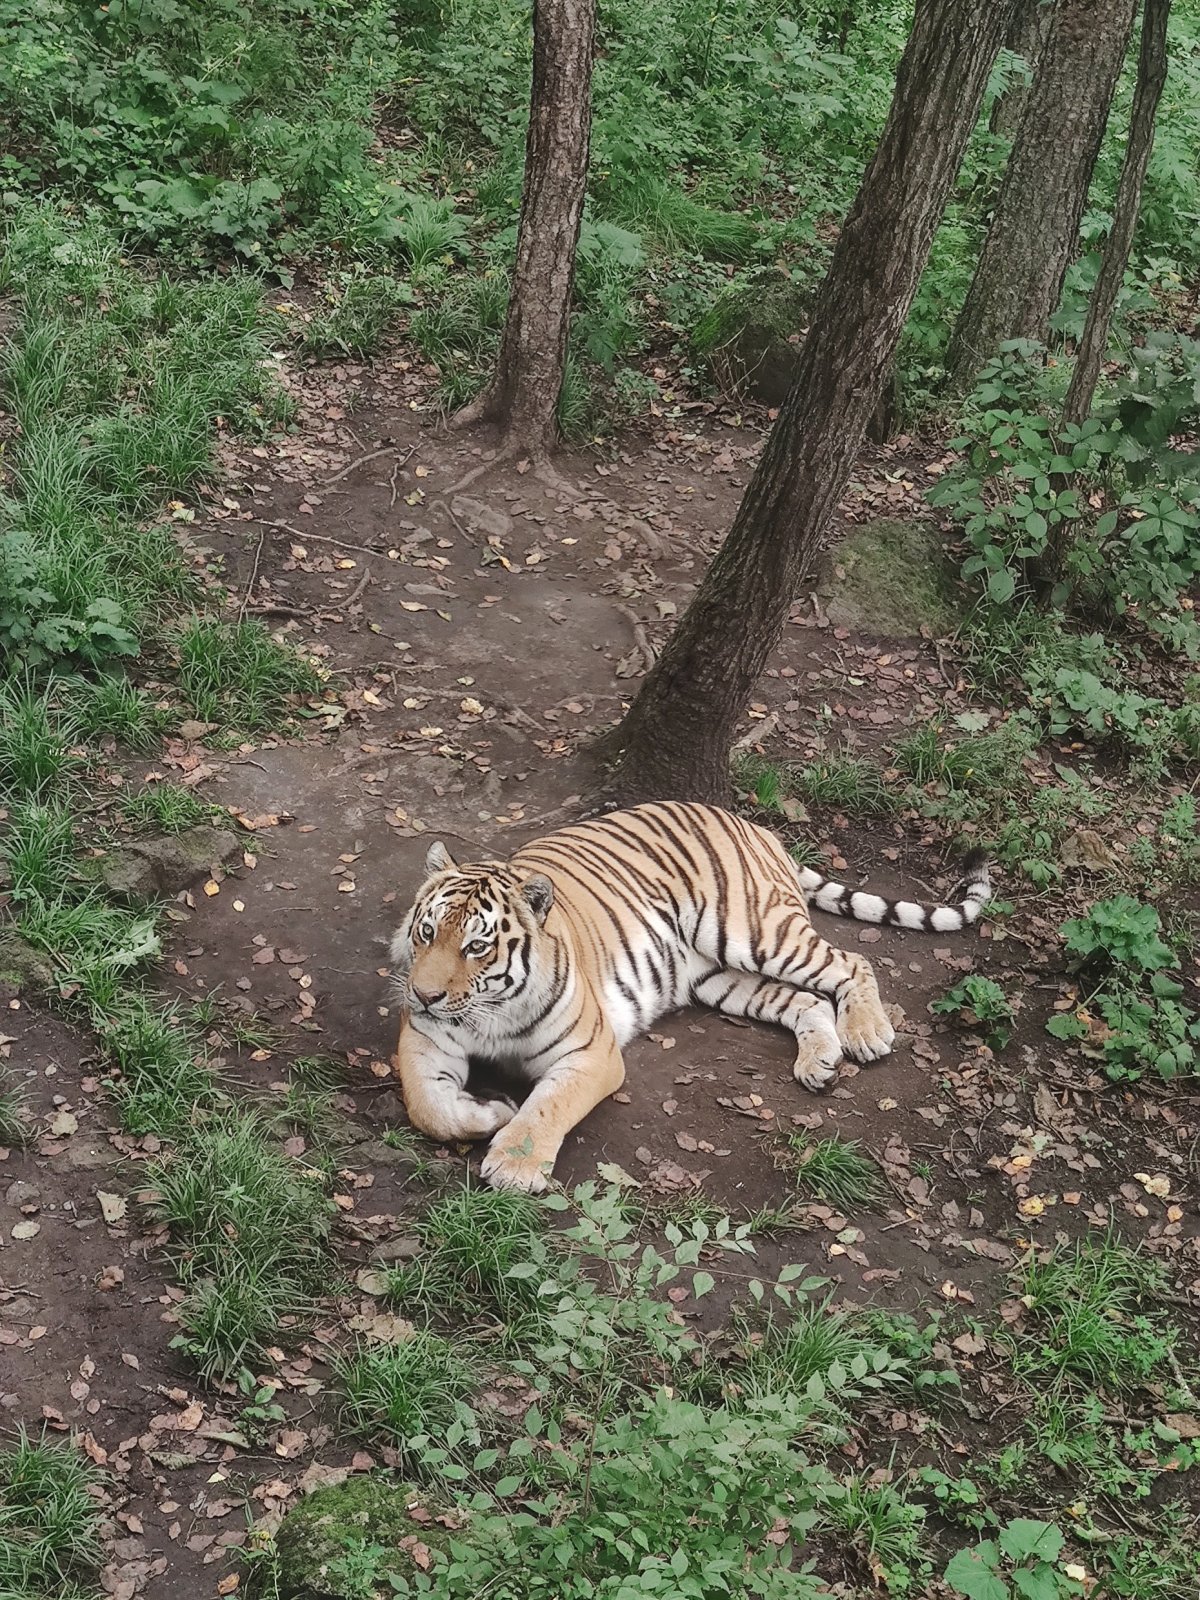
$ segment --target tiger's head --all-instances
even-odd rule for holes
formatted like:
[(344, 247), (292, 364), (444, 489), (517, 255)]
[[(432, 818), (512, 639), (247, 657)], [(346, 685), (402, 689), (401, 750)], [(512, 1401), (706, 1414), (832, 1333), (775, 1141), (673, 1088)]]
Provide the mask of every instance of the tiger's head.
[(545, 876), (523, 874), (502, 863), (484, 862), (458, 868), (441, 842), (431, 845), (425, 863), (427, 877), (391, 943), (392, 966), (401, 1004), (411, 1012), (458, 1024), (534, 998), (544, 922), (555, 898), (552, 884)]

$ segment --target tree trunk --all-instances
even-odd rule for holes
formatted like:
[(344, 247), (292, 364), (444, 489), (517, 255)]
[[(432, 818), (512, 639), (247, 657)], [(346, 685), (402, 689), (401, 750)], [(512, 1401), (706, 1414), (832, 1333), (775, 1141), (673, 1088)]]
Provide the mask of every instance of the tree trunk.
[(1153, 147), (1157, 112), (1168, 72), (1167, 32), (1171, 0), (1145, 0), (1137, 77), (1125, 153), (1114, 209), (1112, 224), (1097, 281), (1093, 291), (1071, 381), (1064, 405), (1064, 421), (1079, 424), (1089, 415), (1108, 340), (1115, 308), (1134, 240), (1141, 204), (1143, 185)]
[(1004, 43), (1006, 48), (1025, 62), (1028, 76), (1022, 81), (1015, 81), (995, 100), (990, 119), (990, 129), (993, 134), (1011, 139), (1016, 134), (1028, 95), (1030, 83), (1037, 68), (1050, 26), (1056, 0), (1017, 0), (1016, 8)]
[(502, 425), (501, 450), (518, 450), (543, 459), (558, 439), (556, 411), (565, 371), (576, 251), (586, 191), (591, 113), (591, 86), (596, 0), (534, 0), (532, 88), (516, 259), (496, 374), (485, 392), (455, 417), (456, 426), (488, 420)]
[(1005, 341), (1020, 338), (1045, 341), (1077, 243), (1079, 225), (1112, 98), (1132, 27), (1135, 0), (1059, 0), (1024, 112), (981, 256), (946, 355), (952, 390), (967, 391), (978, 372)]
[(793, 384), (727, 537), (663, 653), (609, 744), (619, 757), (605, 789), (605, 801), (651, 797), (727, 799), (730, 749), (738, 718), (785, 625), (789, 610), (845, 486), (892, 360), (1004, 32), (1011, 0), (919, 0), (885, 129), (840, 236), (813, 314)]

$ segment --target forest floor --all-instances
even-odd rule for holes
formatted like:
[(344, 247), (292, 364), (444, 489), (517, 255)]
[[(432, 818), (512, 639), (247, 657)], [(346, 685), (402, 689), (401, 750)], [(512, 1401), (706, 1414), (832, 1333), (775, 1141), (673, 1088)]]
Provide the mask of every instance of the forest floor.
[[(121, 1599), (174, 1600), (235, 1591), (250, 1523), (272, 1524), (306, 1487), (392, 1459), (388, 1447), (346, 1438), (328, 1392), (331, 1354), (382, 1315), (369, 1272), (373, 1259), (404, 1260), (423, 1196), (461, 1178), (472, 1154), (413, 1141), (387, 1067), (397, 1023), (388, 988), (386, 942), (438, 837), (461, 859), (502, 854), (569, 818), (588, 777), (588, 736), (616, 718), (730, 522), (761, 442), (760, 421), (698, 404), (599, 455), (568, 452), (558, 464), (581, 494), (560, 502), (517, 468), (488, 473), (454, 495), (487, 441), (447, 434), (431, 420), (431, 375), (400, 355), (291, 371), (299, 426), (260, 446), (224, 439), (220, 475), (178, 524), (198, 563), (233, 596), (227, 613), (257, 617), (322, 662), (330, 692), (287, 730), (235, 746), (201, 722), (182, 723), (151, 759), (111, 748), (95, 796), (161, 780), (181, 784), (236, 819), (244, 854), (172, 903), (163, 982), (200, 1015), (227, 1077), (247, 1098), (284, 1096), (295, 1058), (330, 1057), (346, 1070), (327, 1108), (338, 1124), (335, 1247), (345, 1284), (273, 1361), (271, 1403), (204, 1385), (172, 1342), (179, 1298), (159, 1228), (136, 1199), (161, 1141), (120, 1129), (90, 1038), (10, 988), (3, 1053), (31, 1094), (37, 1138), (0, 1158), (0, 1392), (9, 1418), (77, 1432), (113, 1487), (104, 1590)], [(971, 1528), (969, 1496), (943, 1486), (965, 1474), (983, 1498), (1030, 1516), (1062, 1512), (1101, 1545), (1126, 1533), (1184, 1550), (1200, 1529), (1200, 1501), (1169, 1492), (1200, 1429), (1194, 1358), (1200, 1323), (1200, 1094), (1191, 1081), (1112, 1084), (1087, 1057), (1045, 1035), (1046, 1016), (1071, 1004), (1057, 924), (1098, 893), (1080, 867), (1047, 896), (1001, 871), (997, 892), (1013, 909), (960, 936), (922, 935), (817, 919), (827, 937), (869, 954), (900, 1029), (894, 1054), (811, 1097), (791, 1081), (787, 1038), (696, 1011), (672, 1017), (627, 1050), (628, 1082), (569, 1139), (556, 1175), (568, 1189), (604, 1170), (646, 1203), (648, 1220), (726, 1212), (753, 1222), (761, 1273), (798, 1261), (829, 1280), (840, 1302), (937, 1321), (936, 1356), (959, 1377), (953, 1398), (896, 1400), (843, 1448), (847, 1463), (890, 1482), (925, 1469), (930, 1512)], [(800, 598), (745, 725), (747, 751), (801, 766), (842, 750), (890, 769), (893, 743), (916, 728), (999, 711), (969, 692), (929, 585), (907, 595), (879, 581), (857, 533), (812, 595)], [(1166, 1339), (1170, 1357), (1106, 1396), (1084, 1458), (1071, 1452), (1085, 1431), (1052, 1380), (1054, 1326), (1036, 1318), (1026, 1277), (1034, 1253), (1110, 1232), (1163, 1270), (1138, 1310), (1140, 1339)], [(951, 825), (899, 806), (865, 818), (851, 806), (806, 802), (773, 814), (790, 843), (806, 837), (849, 882), (929, 900), (952, 887)], [(938, 537), (921, 496), (943, 465), (941, 453), (904, 437), (862, 459), (837, 529), (904, 522), (903, 541)], [(860, 1143), (881, 1168), (877, 1194), (842, 1207), (805, 1190), (796, 1167), (814, 1143), (834, 1135)], [(970, 972), (998, 982), (1017, 1010), (1012, 1039), (999, 1047), (929, 1007)], [(854, 1539), (820, 1568), (832, 1588), (869, 1586), (882, 1558)], [(676, 1307), (711, 1326), (746, 1270), (717, 1266), (713, 1308)], [(298, 1162), (318, 1135), (299, 1118), (283, 1149)]]

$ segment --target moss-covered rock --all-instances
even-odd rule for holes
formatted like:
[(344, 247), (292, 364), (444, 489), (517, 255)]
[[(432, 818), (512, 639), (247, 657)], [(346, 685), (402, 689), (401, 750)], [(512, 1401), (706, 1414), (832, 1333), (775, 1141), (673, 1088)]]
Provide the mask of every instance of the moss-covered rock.
[(917, 636), (925, 626), (936, 636), (952, 631), (959, 619), (951, 569), (936, 529), (928, 523), (882, 519), (858, 526), (829, 550), (817, 592), (834, 626), (899, 638)]
[(52, 993), (57, 985), (53, 964), (45, 954), (37, 950), (10, 929), (0, 936), (0, 982), (10, 985), (33, 999)]
[(696, 326), (692, 341), (694, 355), (709, 366), (716, 381), (727, 389), (744, 390), (761, 403), (772, 406), (781, 404), (791, 383), (803, 337), (807, 330), (811, 292), (777, 273), (758, 275), (721, 296)]
[[(813, 306), (812, 291), (772, 270), (764, 270), (721, 296), (699, 322), (692, 337), (692, 356), (709, 368), (715, 381), (724, 389), (746, 395), (766, 406), (782, 406), (796, 373)], [(900, 395), (894, 373), (887, 380), (878, 406), (868, 423), (867, 436), (874, 442), (884, 442), (894, 431), (899, 414)]]
[(411, 1577), (416, 1571), (430, 1569), (436, 1549), (443, 1548), (451, 1533), (437, 1518), (445, 1510), (420, 1490), (381, 1473), (351, 1475), (345, 1481), (316, 1489), (287, 1513), (276, 1536), (280, 1600), (358, 1600), (374, 1588), (388, 1593), (388, 1576)]
[(242, 843), (230, 830), (201, 825), (180, 833), (131, 842), (111, 851), (99, 864), (99, 876), (111, 892), (131, 901), (147, 902), (172, 896), (215, 868), (228, 863), (241, 854)]

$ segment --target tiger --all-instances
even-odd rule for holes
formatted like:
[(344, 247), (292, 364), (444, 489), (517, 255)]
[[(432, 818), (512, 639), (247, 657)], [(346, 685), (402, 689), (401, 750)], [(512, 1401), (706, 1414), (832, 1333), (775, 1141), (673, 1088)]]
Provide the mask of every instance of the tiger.
[[(480, 1171), (492, 1187), (537, 1193), (546, 1188), (566, 1135), (625, 1081), (622, 1048), (660, 1017), (691, 1002), (784, 1027), (795, 1036), (794, 1078), (814, 1093), (830, 1081), (844, 1055), (864, 1064), (888, 1054), (895, 1037), (868, 960), (829, 945), (811, 926), (808, 906), (868, 923), (950, 932), (974, 924), (991, 893), (987, 862), (979, 852), (966, 859), (956, 902), (932, 907), (855, 890), (795, 862), (773, 832), (725, 809), (695, 802), (646, 803), (572, 824), (523, 846), (509, 860), (457, 865), (441, 841), (428, 848), (425, 880), (391, 942), (392, 971), (402, 1019), (392, 1067), (413, 1126), (438, 1141), (490, 1140)], [(505, 1071), (526, 1093), (521, 1104), (507, 1094), (477, 1095), (467, 1088), (473, 1067)]]

